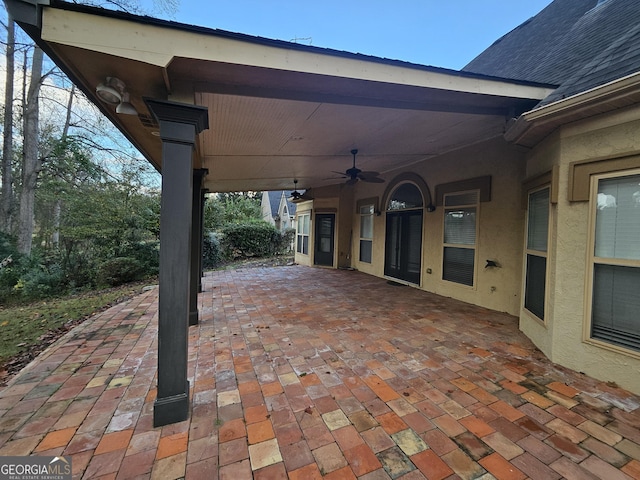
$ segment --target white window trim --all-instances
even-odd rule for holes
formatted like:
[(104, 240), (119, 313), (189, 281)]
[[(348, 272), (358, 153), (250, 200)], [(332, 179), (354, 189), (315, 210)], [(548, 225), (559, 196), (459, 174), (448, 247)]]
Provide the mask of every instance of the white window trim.
[(619, 171), (591, 176), (590, 192), (588, 230), (588, 236), (585, 283), (584, 303), (583, 342), (597, 347), (632, 357), (640, 359), (640, 352), (591, 337), (593, 300), (593, 295), (594, 265), (598, 264), (620, 266), (628, 266), (640, 268), (640, 260), (622, 259), (599, 259), (595, 255), (595, 232), (597, 207), (596, 209), (599, 180), (638, 175), (640, 175), (640, 169), (631, 169), (633, 170)]
[[(360, 221), (358, 249), (358, 262), (370, 265), (373, 263), (373, 242), (374, 238), (373, 231), (370, 238), (362, 237), (362, 219), (366, 216), (371, 217), (371, 225), (373, 230), (374, 226), (374, 219), (375, 205), (372, 203), (368, 203), (359, 206), (359, 213)], [(372, 254), (371, 255), (371, 261), (367, 261), (361, 260), (361, 253), (360, 249), (361, 247), (362, 241), (367, 241), (371, 243)], [(367, 207), (371, 209), (371, 213), (361, 213), (362, 209)]]
[[(454, 285), (458, 287), (470, 290), (477, 290), (478, 270), (478, 251), (480, 207), (480, 199), (481, 193), (480, 189), (467, 190), (443, 193), (442, 204), (443, 211), (442, 228), (442, 247), (441, 251), (442, 255), (441, 268), (441, 281), (446, 282), (447, 285)], [(444, 242), (446, 214), (447, 210), (451, 210), (463, 208), (470, 208), (472, 207), (476, 209), (475, 240), (473, 246), (466, 244), (452, 244)], [(474, 250), (473, 285), (468, 285), (461, 283), (448, 280), (444, 278), (444, 252), (446, 247), (462, 248)], [(476, 204), (446, 206), (446, 198), (452, 196), (465, 195), (463, 194), (476, 193)]]
[[(297, 215), (296, 228), (296, 253), (302, 255), (309, 256), (311, 248), (310, 242), (311, 220), (311, 212), (304, 212)], [(302, 237), (304, 244), (304, 237), (307, 237), (307, 253), (302, 252), (298, 250), (299, 241), (298, 243), (298, 237)], [(308, 225), (309, 227), (309, 233), (304, 233), (300, 232), (299, 228), (302, 228), (304, 225), (304, 217), (309, 217)]]
[[(550, 292), (548, 287), (550, 283), (549, 253), (552, 243), (551, 244), (552, 237), (551, 233), (552, 229), (552, 216), (553, 212), (551, 208), (552, 187), (549, 183), (536, 188), (532, 189), (527, 192), (527, 212), (525, 225), (524, 244), (522, 287), (521, 297), (522, 305), (522, 310), (531, 318), (546, 327), (547, 325)], [(549, 213), (547, 233), (547, 250), (542, 256), (540, 251), (527, 248), (528, 241), (529, 207), (530, 195), (543, 190), (549, 189)], [(525, 304), (527, 273), (527, 256), (531, 254), (546, 258), (545, 281), (544, 316), (544, 320), (526, 308)]]

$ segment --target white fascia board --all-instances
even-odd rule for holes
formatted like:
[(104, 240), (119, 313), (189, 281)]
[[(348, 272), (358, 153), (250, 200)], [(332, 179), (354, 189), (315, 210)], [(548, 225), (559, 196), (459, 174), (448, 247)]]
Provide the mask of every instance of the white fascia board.
[(525, 112), (522, 116), (529, 122), (543, 121), (549, 118), (554, 118), (569, 112), (573, 112), (583, 107), (603, 102), (608, 101), (613, 97), (620, 97), (629, 94), (637, 94), (640, 83), (640, 71), (636, 73), (620, 78), (605, 84), (537, 108), (528, 112)]

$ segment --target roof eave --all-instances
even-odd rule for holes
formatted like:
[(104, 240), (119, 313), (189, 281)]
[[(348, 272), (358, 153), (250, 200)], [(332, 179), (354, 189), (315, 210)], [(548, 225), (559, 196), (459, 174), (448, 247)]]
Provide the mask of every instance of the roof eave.
[(640, 71), (591, 89), (536, 108), (523, 114), (509, 127), (504, 136), (507, 141), (532, 148), (559, 127), (573, 122), (626, 107), (640, 102)]

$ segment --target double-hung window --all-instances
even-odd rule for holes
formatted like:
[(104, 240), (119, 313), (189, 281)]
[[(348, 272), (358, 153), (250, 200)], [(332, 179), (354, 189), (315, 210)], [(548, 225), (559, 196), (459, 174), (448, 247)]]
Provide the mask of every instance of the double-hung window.
[(548, 237), (549, 225), (549, 212), (550, 188), (547, 187), (530, 193), (528, 197), (526, 255), (526, 264), (524, 302), (524, 307), (538, 318), (544, 321), (545, 307)]
[(465, 192), (444, 195), (444, 228), (443, 251), (443, 279), (449, 281), (470, 286), (474, 286), (477, 230), (477, 215), (479, 195), (478, 191)]
[(362, 262), (371, 263), (372, 261), (373, 225), (374, 205), (370, 204), (360, 206), (359, 210), (360, 218), (360, 227), (359, 260)]
[(635, 171), (631, 174), (594, 177), (592, 187), (592, 228), (594, 233), (591, 248), (592, 255), (589, 267), (591, 275), (591, 304), (589, 338), (624, 348), (640, 352), (640, 171)]
[(296, 252), (307, 255), (309, 254), (309, 242), (310, 220), (310, 213), (306, 213), (298, 215), (297, 226), (297, 243)]

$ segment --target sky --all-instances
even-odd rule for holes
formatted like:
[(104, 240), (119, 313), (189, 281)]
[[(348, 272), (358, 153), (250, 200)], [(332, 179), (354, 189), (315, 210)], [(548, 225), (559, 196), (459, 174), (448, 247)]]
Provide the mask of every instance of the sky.
[(539, 12), (549, 4), (550, 0), (306, 0), (178, 0), (176, 13), (172, 15), (151, 12), (152, 16), (189, 24), (305, 44), (415, 63), (459, 70), (496, 40)]

